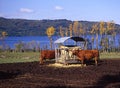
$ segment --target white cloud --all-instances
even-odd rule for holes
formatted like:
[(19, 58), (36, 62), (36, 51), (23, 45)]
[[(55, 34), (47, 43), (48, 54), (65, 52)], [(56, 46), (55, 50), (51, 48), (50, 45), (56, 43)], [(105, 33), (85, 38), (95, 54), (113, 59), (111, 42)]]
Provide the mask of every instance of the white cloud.
[(55, 9), (58, 10), (62, 10), (64, 9), (60, 6), (55, 6)]
[(24, 8), (20, 8), (20, 12), (27, 13), (32, 13), (34, 11), (32, 9)]

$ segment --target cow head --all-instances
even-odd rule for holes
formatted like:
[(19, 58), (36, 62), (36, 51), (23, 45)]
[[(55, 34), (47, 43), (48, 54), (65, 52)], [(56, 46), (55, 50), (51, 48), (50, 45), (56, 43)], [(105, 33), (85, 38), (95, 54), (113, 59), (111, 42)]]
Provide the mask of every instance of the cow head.
[(72, 54), (75, 55), (77, 55), (79, 51), (79, 49), (75, 50), (72, 50)]

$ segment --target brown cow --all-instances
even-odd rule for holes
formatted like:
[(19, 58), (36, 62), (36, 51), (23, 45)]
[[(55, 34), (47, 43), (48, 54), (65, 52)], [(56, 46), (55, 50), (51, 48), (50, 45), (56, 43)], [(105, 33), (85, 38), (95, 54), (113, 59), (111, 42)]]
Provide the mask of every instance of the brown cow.
[(40, 53), (40, 64), (43, 64), (43, 60), (50, 59), (55, 59), (55, 50), (42, 50)]
[(94, 58), (95, 62), (95, 65), (98, 65), (99, 55), (99, 51), (97, 50), (76, 50), (72, 51), (73, 55), (76, 55), (79, 59), (81, 62), (83, 67), (84, 61), (85, 60), (89, 60)]

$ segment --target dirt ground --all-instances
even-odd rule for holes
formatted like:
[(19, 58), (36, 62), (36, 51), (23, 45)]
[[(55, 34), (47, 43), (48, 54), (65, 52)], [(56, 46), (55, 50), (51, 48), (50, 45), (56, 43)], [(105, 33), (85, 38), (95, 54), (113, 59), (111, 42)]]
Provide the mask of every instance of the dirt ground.
[(118, 60), (102, 60), (100, 61), (98, 66), (95, 66), (91, 64), (87, 64), (87, 66), (82, 68), (80, 67), (70, 67), (66, 68), (60, 67), (53, 67), (47, 65), (51, 62), (48, 62), (44, 65), (39, 65), (39, 62), (20, 63), (8, 64), (0, 64), (0, 88), (120, 88), (120, 59)]

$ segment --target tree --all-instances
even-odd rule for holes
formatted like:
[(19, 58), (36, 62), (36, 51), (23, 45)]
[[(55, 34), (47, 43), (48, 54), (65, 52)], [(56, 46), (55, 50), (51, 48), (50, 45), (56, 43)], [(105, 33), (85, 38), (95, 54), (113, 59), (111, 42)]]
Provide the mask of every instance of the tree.
[(66, 29), (65, 35), (68, 36), (68, 28), (64, 28)]
[(94, 49), (94, 37), (91, 38), (92, 44), (92, 49)]
[(52, 34), (53, 36), (55, 32), (55, 28), (52, 26), (50, 27), (48, 27), (46, 31), (47, 36), (49, 37), (50, 43), (50, 49), (52, 49)]
[(79, 22), (77, 21), (76, 20), (73, 24), (73, 28), (74, 36), (78, 36), (79, 35), (78, 28)]
[(114, 21), (110, 21), (108, 22), (107, 23), (107, 34), (113, 34), (115, 28), (115, 24)]
[(116, 34), (115, 29), (115, 25), (114, 21), (110, 21), (108, 22), (107, 23), (107, 35), (112, 35), (112, 40), (110, 40), (114, 42), (110, 44), (112, 44), (112, 51), (114, 46), (115, 49), (115, 38)]
[(105, 26), (105, 22), (101, 21), (99, 25), (100, 25), (100, 33), (102, 39), (103, 37), (103, 33), (104, 35), (106, 28), (105, 30), (104, 24)]
[(8, 32), (3, 31), (0, 36), (0, 39), (2, 43), (2, 46), (0, 46), (4, 49), (6, 49), (5, 38), (8, 34), (6, 33)]
[(15, 51), (18, 52), (22, 52), (24, 44), (22, 41), (19, 41), (19, 43), (15, 44)]
[(3, 31), (2, 33), (2, 37), (6, 37), (8, 35), (7, 32)]
[(101, 38), (100, 43), (101, 48), (102, 46), (102, 51), (106, 50), (105, 49), (106, 44), (107, 46), (107, 40), (106, 42), (107, 38), (108, 37), (104, 38), (103, 39), (103, 35), (106, 34), (106, 28), (103, 26), (105, 26), (105, 22), (101, 21), (99, 24), (100, 28), (99, 29)]
[(62, 26), (60, 26), (59, 30), (61, 38), (62, 37), (64, 37), (64, 31), (62, 30)]
[(96, 47), (98, 50), (98, 37), (99, 33), (98, 24), (93, 24), (91, 32), (92, 34), (96, 34)]
[(79, 34), (79, 36), (81, 36), (85, 34), (85, 30), (83, 28), (82, 23), (80, 23)]
[(72, 36), (73, 28), (71, 23), (69, 26), (70, 36), (71, 38)]

